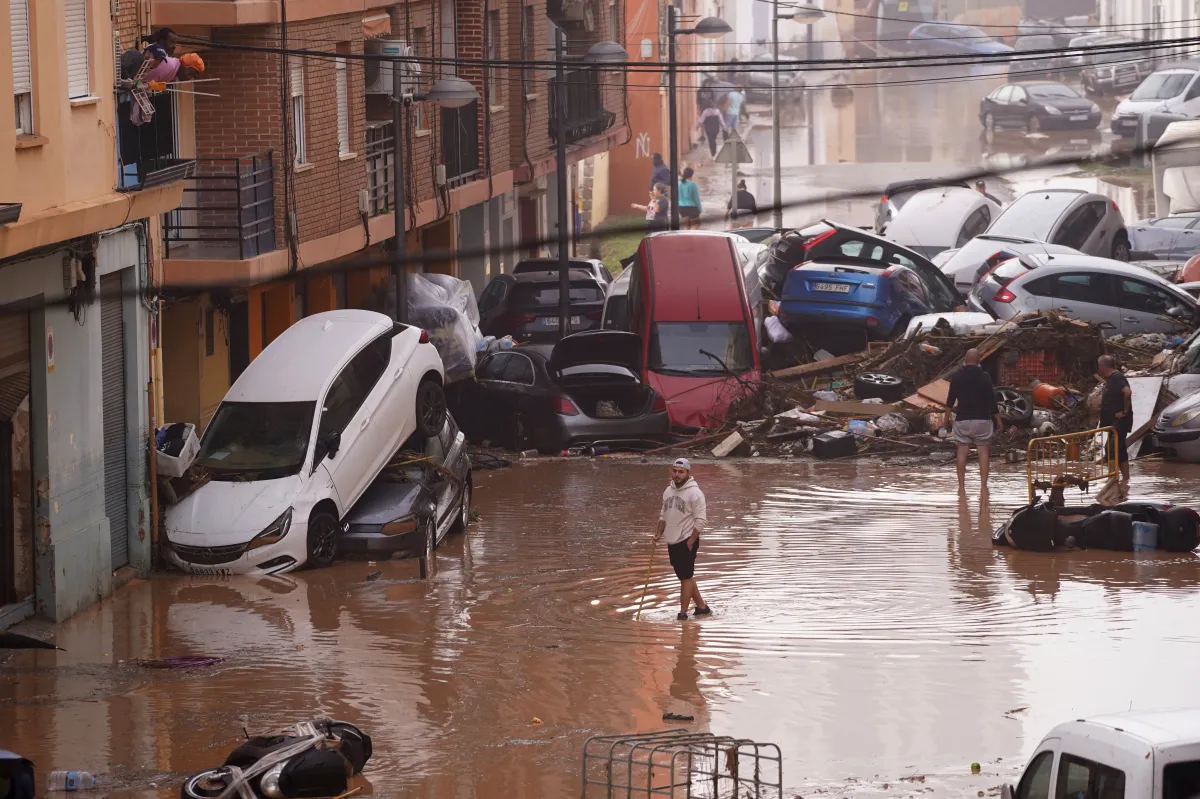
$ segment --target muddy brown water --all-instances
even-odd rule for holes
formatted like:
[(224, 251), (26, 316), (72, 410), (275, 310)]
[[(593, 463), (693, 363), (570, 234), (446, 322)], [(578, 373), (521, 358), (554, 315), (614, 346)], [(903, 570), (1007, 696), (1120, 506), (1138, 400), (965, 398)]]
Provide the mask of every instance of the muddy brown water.
[[(712, 531), (703, 538), (697, 575), (715, 616), (682, 624), (676, 621), (677, 586), (660, 548), (642, 620), (633, 621), (665, 474), (664, 466), (612, 461), (539, 462), (476, 475), (480, 522), (438, 550), (433, 580), (419, 581), (415, 562), (358, 563), (267, 579), (205, 579), (165, 574), (127, 586), (111, 599), (65, 623), (56, 636), (65, 653), (22, 652), (0, 662), (0, 746), (35, 759), (41, 776), (54, 767), (102, 772), (103, 796), (172, 797), (182, 775), (218, 764), (246, 728), (262, 733), (318, 714), (359, 723), (375, 740), (362, 794), (405, 797), (578, 797), (580, 747), (589, 735), (659, 729), (664, 711), (696, 715), (690, 728), (778, 743), (783, 751), (786, 794), (879, 795), (984, 793), (1012, 777), (1039, 738), (1056, 722), (1103, 711), (1200, 704), (1194, 666), (1200, 647), (1197, 557), (1081, 552), (1049, 555), (992, 550), (988, 532), (1024, 494), (1024, 473), (1008, 466), (994, 476), (990, 509), (973, 496), (960, 502), (951, 469), (860, 464), (762, 463), (697, 464), (696, 476), (708, 496)], [(1200, 504), (1194, 466), (1135, 466), (1135, 495)], [(207, 653), (225, 658), (215, 667), (175, 673), (141, 669), (132, 659)], [(972, 760), (984, 764), (981, 776), (969, 775)]]

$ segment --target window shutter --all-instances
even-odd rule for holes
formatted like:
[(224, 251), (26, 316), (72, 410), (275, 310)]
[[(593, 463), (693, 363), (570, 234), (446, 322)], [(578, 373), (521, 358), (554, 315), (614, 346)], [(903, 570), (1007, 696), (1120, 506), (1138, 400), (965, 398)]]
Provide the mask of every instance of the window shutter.
[(10, 0), (11, 39), (13, 58), (14, 80), (14, 94), (22, 94), (31, 92), (31, 59), (29, 35), (27, 0)]
[(346, 154), (351, 152), (350, 137), (350, 125), (348, 101), (348, 67), (346, 59), (338, 58), (335, 63), (336, 75), (335, 87), (336, 91), (339, 154)]
[(290, 64), (290, 92), (292, 97), (302, 96), (304, 92), (304, 67), (302, 58), (296, 57), (294, 61)]
[(90, 92), (89, 60), (87, 29), (87, 0), (63, 0), (66, 60), (68, 83), (68, 93), (70, 98), (87, 97)]

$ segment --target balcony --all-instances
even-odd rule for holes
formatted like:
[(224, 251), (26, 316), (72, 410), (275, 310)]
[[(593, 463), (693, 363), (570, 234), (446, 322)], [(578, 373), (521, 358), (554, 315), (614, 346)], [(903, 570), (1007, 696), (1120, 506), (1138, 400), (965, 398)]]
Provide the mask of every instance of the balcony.
[[(602, 134), (616, 123), (616, 114), (603, 108), (602, 86), (594, 69), (565, 72), (566, 94), (565, 135), (568, 145)], [(550, 94), (548, 131), (552, 140), (556, 137), (560, 115), (558, 111), (559, 81), (552, 78), (549, 82)]]
[(195, 173), (185, 183), (183, 201), (178, 209), (165, 215), (164, 230), (164, 256), (168, 258), (198, 260), (246, 260), (273, 251), (276, 247), (272, 151), (258, 154), (228, 159), (197, 159)]
[(478, 112), (479, 102), (475, 101), (468, 105), (457, 109), (442, 108), (441, 112), (442, 132), (442, 154), (446, 172), (447, 186), (451, 188), (461, 185), (479, 176), (480, 172), (480, 163), (478, 125)]
[(130, 117), (131, 99), (127, 91), (118, 94), (117, 113), (118, 154), (120, 159), (117, 185), (119, 191), (125, 192), (146, 189), (189, 178), (194, 174), (195, 160), (178, 157), (175, 150), (176, 133), (174, 127), (175, 112), (174, 99), (169, 93), (150, 97), (155, 112), (148, 122), (135, 126)]
[(393, 130), (390, 122), (368, 122), (366, 128), (365, 158), (367, 175), (368, 213), (373, 216), (389, 213), (394, 203), (394, 192), (392, 188), (395, 152)]

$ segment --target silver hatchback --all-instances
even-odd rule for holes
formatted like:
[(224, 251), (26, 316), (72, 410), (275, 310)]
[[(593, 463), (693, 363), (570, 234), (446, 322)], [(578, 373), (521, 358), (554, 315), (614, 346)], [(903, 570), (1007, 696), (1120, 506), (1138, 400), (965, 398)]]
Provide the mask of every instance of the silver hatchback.
[(1088, 255), (1124, 261), (1130, 260), (1130, 244), (1122, 213), (1114, 201), (1101, 195), (1073, 188), (1049, 188), (1025, 193), (1004, 209), (987, 230), (988, 234), (1018, 236), (1072, 248)]
[(1007, 319), (1039, 310), (1057, 309), (1074, 318), (1104, 326), (1108, 335), (1157, 332), (1177, 334), (1190, 330), (1200, 319), (1197, 300), (1149, 271), (1113, 260), (1080, 255), (1025, 254), (1002, 262), (982, 277), (968, 296), (968, 305), (973, 310), (991, 313), (999, 319)]

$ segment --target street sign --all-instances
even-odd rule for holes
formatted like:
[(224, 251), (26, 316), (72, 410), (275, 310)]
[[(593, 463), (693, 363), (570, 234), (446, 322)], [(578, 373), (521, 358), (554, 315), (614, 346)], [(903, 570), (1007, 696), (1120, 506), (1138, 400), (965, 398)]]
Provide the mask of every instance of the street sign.
[(753, 160), (746, 146), (737, 131), (732, 131), (722, 146), (715, 159), (716, 163), (731, 164), (751, 164)]

